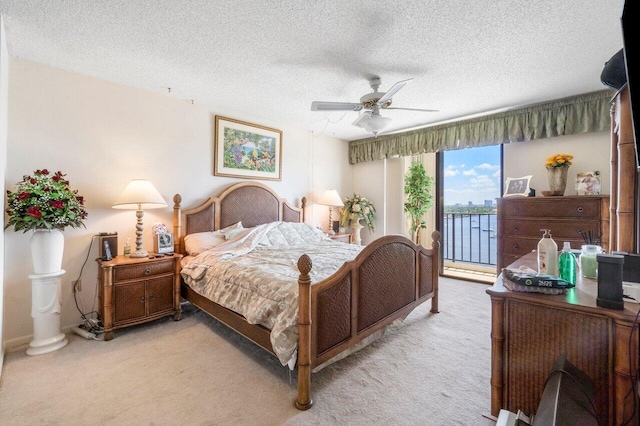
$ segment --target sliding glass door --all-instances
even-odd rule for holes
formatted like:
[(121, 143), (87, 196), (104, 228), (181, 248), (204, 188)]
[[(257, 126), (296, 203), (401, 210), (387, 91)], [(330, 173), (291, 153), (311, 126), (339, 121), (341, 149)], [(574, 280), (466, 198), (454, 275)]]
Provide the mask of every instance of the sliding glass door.
[(494, 269), (496, 265), (497, 229), (496, 200), (501, 194), (502, 170), (502, 145), (489, 146), (442, 152), (438, 154), (438, 216), (439, 228), (442, 233), (442, 247), (444, 274), (448, 268), (475, 270)]

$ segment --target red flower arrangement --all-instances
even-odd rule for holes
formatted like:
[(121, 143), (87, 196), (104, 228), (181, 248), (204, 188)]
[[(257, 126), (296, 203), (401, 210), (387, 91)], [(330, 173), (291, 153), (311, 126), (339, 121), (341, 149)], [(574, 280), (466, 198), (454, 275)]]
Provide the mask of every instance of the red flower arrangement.
[(83, 220), (88, 216), (84, 206), (84, 198), (78, 195), (76, 190), (72, 190), (69, 186), (69, 182), (63, 177), (67, 176), (59, 171), (53, 174), (45, 169), (35, 171), (33, 176), (24, 176), (22, 181), (18, 183), (16, 191), (7, 191), (7, 207), (6, 212), (9, 217), (5, 229), (13, 226), (16, 231), (25, 231), (39, 229), (63, 229), (68, 226), (76, 228), (84, 225)]

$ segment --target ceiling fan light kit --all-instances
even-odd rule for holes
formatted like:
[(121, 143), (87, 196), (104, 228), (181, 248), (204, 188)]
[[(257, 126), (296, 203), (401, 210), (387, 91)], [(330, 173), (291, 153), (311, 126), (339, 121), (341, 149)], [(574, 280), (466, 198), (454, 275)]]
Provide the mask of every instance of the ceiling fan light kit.
[(371, 133), (375, 136), (384, 131), (391, 123), (392, 119), (387, 117), (384, 117), (374, 112), (366, 111), (359, 116), (352, 124), (356, 126), (360, 127)]
[(373, 78), (369, 82), (373, 92), (366, 94), (360, 98), (360, 103), (312, 101), (311, 111), (359, 111), (364, 110), (352, 124), (355, 126), (360, 127), (376, 136), (390, 126), (392, 119), (388, 117), (384, 117), (380, 115), (380, 109), (401, 109), (417, 111), (433, 112), (437, 110), (432, 110), (409, 108), (390, 108), (393, 96), (408, 83), (413, 79), (402, 80), (396, 83), (386, 92), (379, 92), (378, 89), (381, 84), (380, 78)]

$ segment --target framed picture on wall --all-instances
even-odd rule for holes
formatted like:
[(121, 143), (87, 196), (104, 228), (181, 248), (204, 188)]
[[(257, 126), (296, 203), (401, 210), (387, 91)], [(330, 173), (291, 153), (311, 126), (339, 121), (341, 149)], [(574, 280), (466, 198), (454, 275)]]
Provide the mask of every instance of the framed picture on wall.
[(528, 196), (530, 191), (530, 182), (532, 175), (525, 176), (516, 178), (507, 178), (505, 184), (505, 192), (503, 197), (518, 196)]
[(214, 175), (241, 178), (280, 181), (282, 176), (282, 131), (229, 118), (217, 116), (215, 118)]

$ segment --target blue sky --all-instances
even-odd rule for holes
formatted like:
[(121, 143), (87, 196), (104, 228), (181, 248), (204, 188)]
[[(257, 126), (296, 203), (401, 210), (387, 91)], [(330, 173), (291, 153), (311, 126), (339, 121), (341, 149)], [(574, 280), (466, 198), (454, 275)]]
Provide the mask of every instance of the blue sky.
[(495, 198), (500, 197), (500, 145), (486, 147), (462, 149), (463, 150), (448, 151), (444, 152), (444, 205), (453, 205), (458, 203), (467, 205), (470, 200), (474, 204), (484, 204), (484, 200), (491, 200), (495, 202)]

